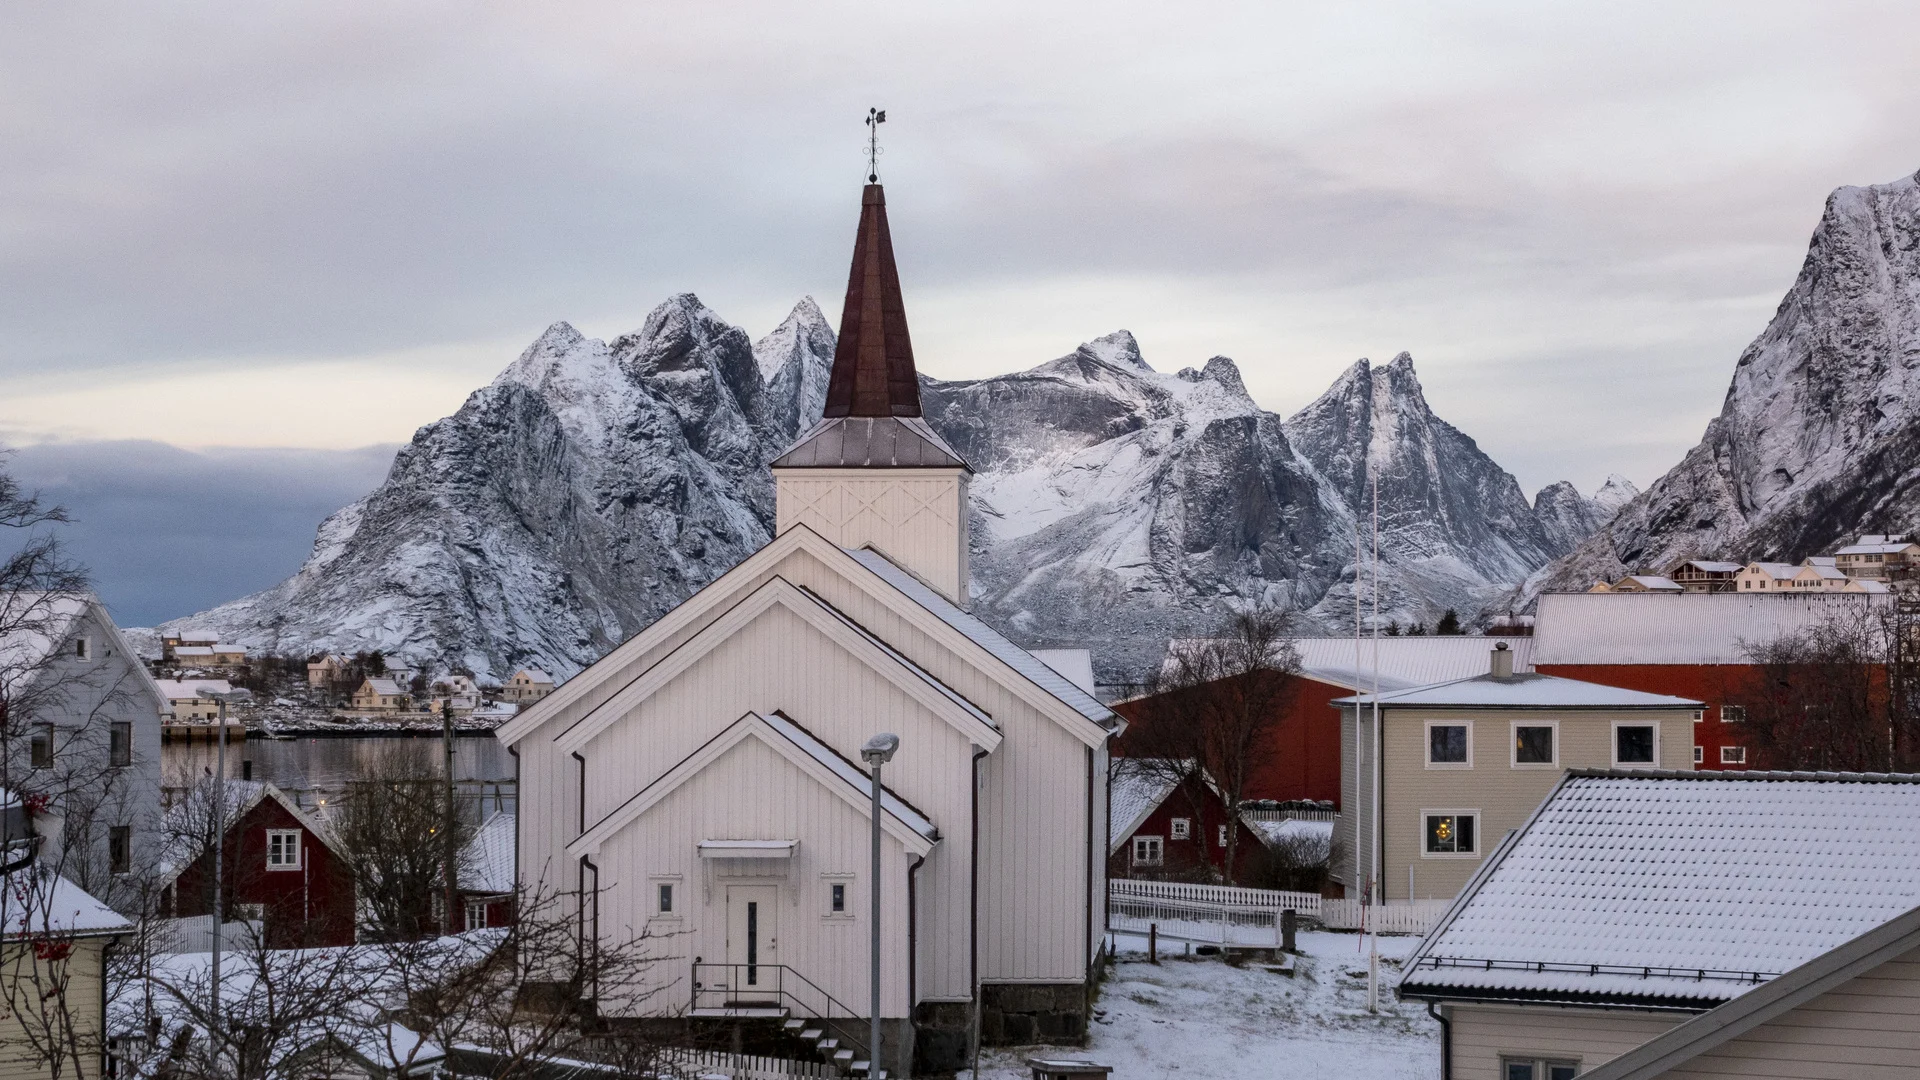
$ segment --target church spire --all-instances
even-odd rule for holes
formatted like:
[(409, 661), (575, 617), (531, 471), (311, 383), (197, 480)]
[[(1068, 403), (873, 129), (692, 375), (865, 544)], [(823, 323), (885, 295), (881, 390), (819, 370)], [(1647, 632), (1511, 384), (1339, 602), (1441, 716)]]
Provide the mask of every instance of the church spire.
[(836, 351), (826, 397), (824, 417), (918, 417), (922, 415), (918, 384), (899, 279), (891, 244), (882, 186), (872, 182), (863, 189), (861, 212)]

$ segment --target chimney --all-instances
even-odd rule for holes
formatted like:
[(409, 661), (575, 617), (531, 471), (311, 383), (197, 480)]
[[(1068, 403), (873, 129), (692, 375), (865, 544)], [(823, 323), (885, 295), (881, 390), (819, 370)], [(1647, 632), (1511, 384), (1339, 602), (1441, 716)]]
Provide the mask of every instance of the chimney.
[(1494, 679), (1509, 679), (1513, 677), (1513, 654), (1507, 642), (1498, 642), (1491, 653), (1490, 674)]

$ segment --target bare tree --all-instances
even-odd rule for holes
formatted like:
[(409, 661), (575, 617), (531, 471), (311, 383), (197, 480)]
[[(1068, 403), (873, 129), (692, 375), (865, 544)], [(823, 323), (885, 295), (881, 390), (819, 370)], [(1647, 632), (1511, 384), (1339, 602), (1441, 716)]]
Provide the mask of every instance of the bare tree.
[(1195, 808), (1215, 802), (1223, 807), (1227, 826), (1222, 875), (1229, 884), (1237, 881), (1240, 830), (1236, 826), (1253, 781), (1278, 755), (1275, 736), (1300, 663), (1290, 611), (1262, 607), (1233, 615), (1215, 638), (1180, 643), (1170, 650), (1164, 667), (1149, 677), (1143, 694), (1125, 710), (1134, 725), (1124, 738), (1123, 751), (1130, 760), (1161, 763), (1156, 767), (1174, 771), (1167, 779), (1179, 784)]
[(449, 791), (444, 770), (416, 746), (395, 746), (378, 755), (368, 774), (353, 782), (341, 803), (334, 830), (346, 851), (361, 914), (361, 940), (387, 942), (413, 940), (439, 933), (453, 913), (443, 911), (448, 876), (457, 876), (457, 853), (465, 849), (474, 826), (470, 813), (449, 812)]
[(1742, 692), (1748, 738), (1761, 763), (1773, 768), (1860, 771), (1906, 771), (1920, 765), (1920, 710), (1910, 688), (1915, 674), (1913, 628), (1906, 625), (1900, 604), (1863, 603), (1839, 606), (1820, 621), (1801, 630), (1744, 646), (1755, 671)]

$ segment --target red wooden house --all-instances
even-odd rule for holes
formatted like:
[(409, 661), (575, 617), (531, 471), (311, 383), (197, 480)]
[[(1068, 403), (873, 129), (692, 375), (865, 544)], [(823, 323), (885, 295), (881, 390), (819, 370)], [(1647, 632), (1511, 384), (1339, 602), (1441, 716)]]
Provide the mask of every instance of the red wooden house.
[(1533, 664), (1542, 673), (1622, 688), (1692, 698), (1706, 705), (1696, 717), (1694, 759), (1696, 769), (1762, 769), (1770, 767), (1751, 747), (1742, 725), (1747, 705), (1759, 691), (1760, 674), (1747, 649), (1811, 627), (1849, 608), (1886, 602), (1886, 596), (1842, 593), (1766, 592), (1665, 596), (1645, 594), (1549, 594), (1539, 598)]
[[(225, 885), (222, 910), (227, 920), (259, 920), (269, 948), (294, 948), (350, 945), (355, 940), (355, 890), (345, 857), (324, 823), (271, 783), (229, 780), (225, 786), (222, 836)], [(212, 787), (204, 784), (193, 788), (167, 815), (168, 844), (158, 875), (162, 916), (191, 917), (212, 914), (214, 813)]]
[[(1229, 825), (1225, 805), (1204, 775), (1169, 761), (1121, 758), (1113, 761), (1110, 773), (1109, 802), (1109, 877), (1213, 882), (1224, 870)], [(1243, 821), (1231, 823), (1236, 832), (1236, 875), (1245, 875), (1262, 853), (1262, 837)]]
[(482, 822), (464, 851), (459, 870), (459, 892), (460, 910), (456, 915), (455, 929), (461, 931), (510, 925), (514, 916), (516, 857), (516, 816), (511, 813), (496, 811)]

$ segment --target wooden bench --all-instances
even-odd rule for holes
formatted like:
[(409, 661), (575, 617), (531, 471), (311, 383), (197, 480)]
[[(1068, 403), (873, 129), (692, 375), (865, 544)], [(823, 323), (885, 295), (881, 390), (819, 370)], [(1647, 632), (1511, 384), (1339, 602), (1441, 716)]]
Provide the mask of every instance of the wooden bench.
[(1105, 1080), (1112, 1071), (1111, 1067), (1080, 1059), (1053, 1059), (1031, 1058), (1027, 1062), (1032, 1071), (1032, 1080)]

